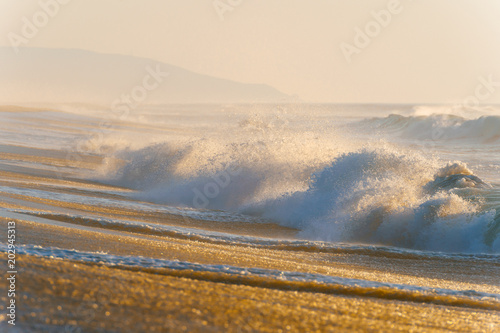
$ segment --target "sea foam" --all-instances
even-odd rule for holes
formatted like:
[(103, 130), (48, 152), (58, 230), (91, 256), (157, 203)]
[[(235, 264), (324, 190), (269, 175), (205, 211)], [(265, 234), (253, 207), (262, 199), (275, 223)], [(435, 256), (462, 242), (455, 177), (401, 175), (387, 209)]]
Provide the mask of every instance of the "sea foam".
[[(435, 139), (453, 142), (461, 139), (478, 142), (494, 142), (499, 127), (494, 126), (500, 118), (492, 116), (469, 119), (451, 115), (407, 116), (391, 115), (384, 118), (374, 118), (337, 125), (326, 122), (298, 120), (292, 121), (276, 119), (262, 115), (249, 115), (230, 122), (222, 122), (215, 130), (212, 125), (209, 132), (200, 131), (197, 136), (163, 138), (154, 142), (124, 146), (122, 140), (116, 147), (110, 161), (102, 171), (101, 181), (136, 189), (135, 199), (168, 205), (217, 210), (249, 215), (299, 229), (299, 236), (308, 239), (336, 242), (354, 242), (389, 245), (415, 249), (454, 252), (485, 253), (499, 253), (500, 205), (496, 197), (499, 187), (483, 180), (464, 162), (448, 161), (412, 147), (413, 143), (433, 138), (433, 132), (436, 128), (447, 134)], [(396, 134), (414, 140), (407, 144), (390, 143), (382, 138), (365, 138), (375, 128), (389, 136)], [(491, 128), (491, 132), (483, 133), (486, 128)]]

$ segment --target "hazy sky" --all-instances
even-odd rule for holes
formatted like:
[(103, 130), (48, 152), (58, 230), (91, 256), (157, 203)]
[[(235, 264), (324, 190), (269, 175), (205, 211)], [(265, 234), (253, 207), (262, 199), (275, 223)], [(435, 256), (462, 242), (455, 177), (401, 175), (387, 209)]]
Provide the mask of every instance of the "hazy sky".
[[(182, 67), (196, 72), (243, 82), (269, 84), (288, 94), (298, 94), (303, 100), (322, 102), (433, 102), (460, 103), (479, 92), (479, 100), (484, 103), (500, 103), (500, 0), (392, 0), (388, 1), (364, 0), (151, 0), (59, 0), (65, 3), (38, 31), (23, 44), (30, 47), (77, 48), (106, 53), (116, 53), (151, 58)], [(57, 0), (28, 1), (0, 0), (0, 45), (10, 46), (9, 32), (21, 36), (25, 18), (31, 22), (42, 9), (41, 3), (53, 3)], [(491, 81), (486, 87), (479, 78)]]

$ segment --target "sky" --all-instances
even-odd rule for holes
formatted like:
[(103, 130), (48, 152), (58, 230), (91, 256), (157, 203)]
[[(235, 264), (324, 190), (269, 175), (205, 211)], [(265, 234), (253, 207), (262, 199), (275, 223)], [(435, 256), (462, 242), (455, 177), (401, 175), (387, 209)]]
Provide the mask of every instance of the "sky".
[[(0, 0), (0, 46), (12, 46), (15, 42), (21, 47), (72, 48), (150, 58), (200, 73), (241, 82), (268, 84), (288, 94), (297, 94), (303, 101), (338, 103), (460, 103), (473, 100), (487, 104), (500, 102), (500, 1), (496, 0), (369, 0), (98, 0)], [(40, 26), (28, 39), (23, 34), (23, 27), (37, 19)], [(43, 8), (52, 15), (44, 22)], [(21, 42), (13, 36), (25, 38)]]

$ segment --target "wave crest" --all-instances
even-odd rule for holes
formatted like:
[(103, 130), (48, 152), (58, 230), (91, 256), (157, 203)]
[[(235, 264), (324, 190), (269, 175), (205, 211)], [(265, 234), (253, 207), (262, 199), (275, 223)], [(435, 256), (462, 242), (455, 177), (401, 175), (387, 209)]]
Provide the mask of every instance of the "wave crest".
[[(329, 166), (314, 175), (308, 190), (267, 202), (262, 209), (266, 217), (279, 221), (284, 225), (299, 228), (303, 237), (327, 241), (342, 241), (384, 244), (418, 249), (454, 252), (493, 252), (493, 241), (485, 242), (487, 234), (493, 232), (495, 211), (482, 211), (482, 201), (473, 197), (487, 185), (472, 173), (463, 163), (452, 163), (440, 168), (422, 158), (385, 149), (365, 150), (342, 155)], [(468, 182), (466, 188), (469, 192), (463, 192), (463, 182)], [(499, 238), (496, 233), (491, 239)]]
[(383, 118), (373, 118), (359, 122), (366, 129), (371, 131), (375, 130), (380, 132), (397, 135), (409, 139), (440, 141), (450, 141), (454, 140), (469, 141), (472, 143), (479, 143), (492, 144), (500, 142), (500, 116), (484, 116), (474, 119), (468, 119), (463, 117), (447, 114), (435, 114), (428, 116), (405, 116), (393, 114)]
[(434, 251), (486, 253), (500, 251), (498, 218), (493, 207), (484, 205), (484, 195), (492, 189), (471, 171), (463, 162), (453, 162), (443, 165), (431, 159), (427, 159), (418, 154), (386, 147), (378, 148), (366, 148), (328, 158), (326, 155), (308, 155), (308, 146), (304, 145), (292, 152), (275, 143), (262, 141), (223, 144), (209, 140), (198, 140), (183, 144), (155, 144), (141, 149), (120, 151), (117, 155), (125, 163), (111, 169), (112, 178), (109, 182), (138, 189), (137, 199), (159, 203), (231, 211), (273, 220), (283, 225), (300, 229), (299, 236), (314, 240), (371, 243)]

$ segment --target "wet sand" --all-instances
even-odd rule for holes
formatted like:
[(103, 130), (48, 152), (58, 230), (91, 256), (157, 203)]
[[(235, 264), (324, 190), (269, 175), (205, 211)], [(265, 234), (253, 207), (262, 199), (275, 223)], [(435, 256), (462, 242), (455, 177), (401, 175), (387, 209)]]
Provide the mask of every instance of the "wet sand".
[[(168, 236), (158, 236), (134, 233), (121, 230), (89, 227), (62, 222), (58, 225), (16, 220), (19, 240), (23, 244), (31, 244), (46, 247), (55, 247), (80, 251), (101, 252), (116, 255), (149, 257), (158, 259), (175, 260), (204, 264), (227, 265), (322, 274), (341, 277), (374, 281), (461, 290), (473, 290), (491, 293), (500, 293), (500, 287), (496, 274), (499, 267), (490, 264), (472, 267), (459, 261), (451, 261), (444, 265), (436, 267), (434, 260), (410, 259), (398, 259), (345, 253), (325, 253), (251, 246), (220, 244), (195, 238), (191, 239), (173, 234)], [(398, 265), (397, 261), (404, 261), (405, 267)], [(450, 271), (457, 272), (449, 275)]]
[(19, 303), (20, 315), (17, 328), (41, 332), (68, 331), (123, 332), (127, 331), (146, 332), (182, 331), (191, 332), (252, 332), (256, 331), (271, 332), (288, 331), (292, 332), (359, 331), (379, 331), (422, 332), (426, 331), (492, 332), (500, 323), (500, 316), (494, 312), (414, 303), (332, 295), (310, 292), (287, 291), (191, 279), (160, 274), (149, 274), (51, 259), (23, 256), (19, 258), (22, 267), (19, 283), (23, 290)]
[[(17, 324), (13, 332), (152, 332), (178, 331), (195, 332), (280, 332), (377, 331), (426, 332), (430, 331), (495, 332), (500, 326), (500, 305), (473, 306), (450, 299), (426, 298), (392, 290), (381, 292), (326, 286), (316, 283), (303, 284), (263, 278), (240, 277), (204, 272), (110, 266), (79, 261), (19, 254), (17, 258), (19, 266)], [(236, 235), (288, 240), (296, 239), (297, 230), (270, 223), (224, 222), (197, 219), (156, 210), (131, 207), (138, 202), (129, 196), (133, 190), (86, 180), (78, 175), (97, 168), (102, 162), (102, 156), (88, 155), (81, 161), (67, 160), (65, 152), (4, 145), (0, 146), (0, 223), (4, 226), (10, 221), (16, 221), (17, 244), (91, 252), (102, 252), (113, 255), (143, 257), (192, 263), (320, 274), (336, 277), (426, 287), (500, 294), (499, 263), (479, 263), (472, 266), (466, 261), (454, 258), (437, 263), (437, 259), (343, 250), (325, 250), (277, 245), (234, 243), (199, 236), (195, 233), (183, 233), (134, 225), (106, 223), (107, 219), (185, 228)], [(0, 329), (6, 330), (5, 304), (7, 300), (6, 293), (1, 293)], [(121, 205), (103, 204), (104, 200), (113, 200)], [(71, 196), (86, 198), (86, 202), (74, 201)], [(0, 232), (1, 239), (7, 239), (5, 227)], [(0, 283), (1, 290), (5, 290), (7, 283), (4, 278)], [(0, 253), (2, 262), (6, 261), (5, 251)], [(39, 193), (50, 193), (47, 198)]]

